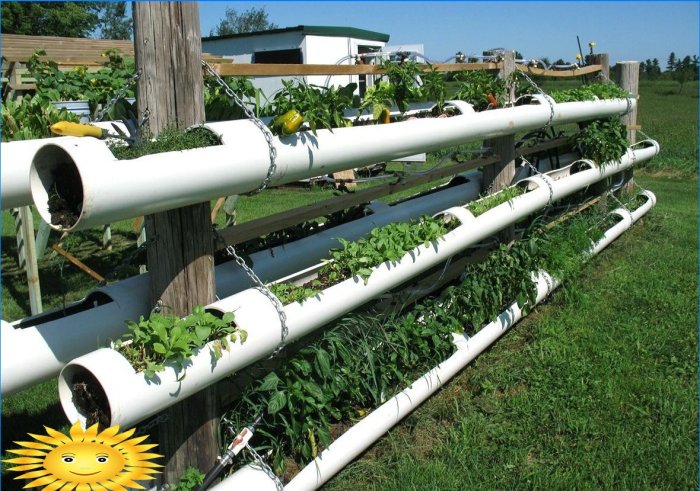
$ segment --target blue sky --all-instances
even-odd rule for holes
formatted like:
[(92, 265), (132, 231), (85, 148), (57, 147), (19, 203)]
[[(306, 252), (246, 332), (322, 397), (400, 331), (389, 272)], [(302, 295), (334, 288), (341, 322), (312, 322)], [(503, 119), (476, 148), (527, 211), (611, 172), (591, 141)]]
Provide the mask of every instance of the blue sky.
[(206, 37), (224, 15), (226, 8), (234, 8), (240, 12), (252, 7), (264, 7), (269, 15), (269, 20), (282, 27), (301, 25), (325, 25), (353, 27), (382, 32), (390, 35), (389, 45), (423, 43), (427, 57), (441, 62), (459, 52), (480, 54), (485, 49), (496, 48), (517, 49), (527, 58), (548, 57), (552, 62), (559, 57), (573, 62), (578, 51), (576, 40), (578, 34), (585, 54), (589, 40), (597, 43), (596, 52), (609, 52), (612, 64), (624, 60), (643, 60), (656, 57), (664, 68), (670, 51), (679, 56), (698, 55), (699, 33), (699, 7), (697, 2), (613, 2), (601, 1), (557, 2), (527, 2), (401, 1), (381, 2), (363, 1), (297, 2), (293, 1), (237, 2), (199, 2), (202, 35)]

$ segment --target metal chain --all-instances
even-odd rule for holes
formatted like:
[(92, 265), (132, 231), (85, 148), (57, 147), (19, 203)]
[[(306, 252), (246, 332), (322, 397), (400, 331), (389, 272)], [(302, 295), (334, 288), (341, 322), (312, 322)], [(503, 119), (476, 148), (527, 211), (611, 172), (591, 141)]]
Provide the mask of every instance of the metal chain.
[[(546, 176), (538, 170), (535, 166), (524, 157), (521, 157), (522, 161), (521, 165), (525, 166), (534, 171), (535, 175)], [(549, 199), (549, 205), (553, 205), (553, 201), (554, 191), (552, 185), (548, 179), (543, 178), (542, 180), (546, 183), (549, 189), (550, 196)]]
[(161, 423), (168, 421), (169, 417), (167, 413), (162, 413), (162, 414), (154, 418), (146, 424), (139, 426), (139, 428), (134, 434), (134, 436), (139, 436), (143, 434), (151, 428), (156, 426)]
[(283, 348), (288, 334), (288, 330), (286, 313), (281, 302), (259, 278), (255, 272), (248, 266), (243, 258), (237, 254), (233, 246), (227, 244), (216, 228), (213, 228), (215, 239), (224, 245), (226, 253), (238, 264), (256, 285), (257, 289), (269, 299), (277, 312), (281, 326), (281, 337), (280, 342), (277, 347), (273, 352), (270, 357), (275, 357)]
[(260, 467), (263, 472), (272, 480), (273, 480), (278, 491), (284, 491), (284, 485), (271, 468), (254, 448), (247, 443), (246, 447), (256, 462)]
[(248, 108), (245, 102), (241, 99), (206, 61), (202, 60), (202, 65), (208, 74), (212, 76), (219, 85), (223, 88), (225, 92), (241, 109), (246, 115), (261, 131), (269, 147), (269, 153), (270, 165), (266, 177), (260, 185), (255, 191), (248, 193), (250, 195), (257, 194), (267, 187), (276, 171), (277, 167), (276, 161), (277, 153), (273, 140), (273, 135), (269, 128)]
[(518, 73), (537, 91), (542, 95), (543, 95), (550, 107), (550, 114), (549, 119), (545, 125), (541, 128), (545, 129), (552, 124), (554, 116), (554, 106), (551, 99), (526, 73), (517, 68), (516, 73)]
[(139, 67), (138, 71), (127, 80), (122, 88), (116, 92), (115, 96), (98, 112), (94, 120), (96, 122), (100, 122), (117, 101), (124, 96), (130, 87), (134, 83), (139, 79), (142, 73), (142, 69)]

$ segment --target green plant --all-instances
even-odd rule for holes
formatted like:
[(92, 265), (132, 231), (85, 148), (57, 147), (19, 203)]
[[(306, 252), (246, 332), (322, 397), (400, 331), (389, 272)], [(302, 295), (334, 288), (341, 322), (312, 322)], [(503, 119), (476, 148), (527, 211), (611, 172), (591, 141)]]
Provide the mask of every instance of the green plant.
[(130, 331), (115, 342), (115, 346), (129, 361), (137, 371), (143, 371), (147, 378), (155, 377), (156, 373), (164, 370), (166, 364), (172, 364), (182, 371), (186, 366), (187, 360), (193, 356), (196, 351), (211, 341), (217, 341), (212, 345), (211, 353), (214, 360), (221, 359), (222, 351), (230, 348), (229, 342), (235, 342), (237, 338), (244, 344), (248, 334), (234, 325), (234, 315), (228, 312), (219, 318), (205, 311), (203, 307), (197, 306), (189, 316), (182, 318), (154, 313), (146, 320), (142, 315), (138, 322), (128, 321), (127, 326)]
[(54, 136), (49, 129), (51, 125), (59, 121), (79, 122), (79, 117), (65, 109), (58, 109), (41, 98), (36, 97), (25, 97), (19, 102), (8, 100), (2, 104), (2, 141), (27, 140), (31, 139), (46, 138)]
[(265, 112), (279, 117), (291, 110), (298, 110), (313, 133), (322, 128), (330, 129), (351, 125), (350, 121), (343, 118), (344, 110), (353, 107), (353, 94), (357, 87), (357, 84), (352, 83), (340, 88), (334, 86), (327, 88), (308, 84), (302, 80), (282, 80), (283, 88), (278, 91), (274, 97), (269, 108)]
[(423, 72), (420, 65), (416, 62), (412, 60), (406, 60), (399, 62), (387, 60), (382, 64), (389, 82), (393, 88), (393, 99), (400, 112), (404, 113), (408, 110), (409, 102), (422, 99), (422, 93), (418, 81), (420, 76)]
[[(227, 95), (225, 89), (212, 77), (204, 77), (205, 86), (204, 97), (206, 121), (225, 121), (230, 120), (243, 119), (247, 117), (243, 111), (229, 95)], [(252, 105), (251, 111), (259, 118), (262, 108), (261, 97), (263, 94), (261, 90), (255, 87), (250, 79), (246, 77), (225, 77), (224, 80), (228, 87), (243, 101), (248, 105)]]
[(358, 114), (361, 114), (366, 108), (371, 108), (372, 112), (372, 118), (378, 120), (383, 109), (388, 108), (393, 104), (394, 98), (394, 87), (389, 81), (379, 81), (367, 89), (358, 110)]
[[(34, 52), (26, 64), (31, 76), (36, 79), (37, 92), (36, 96), (46, 101), (88, 100), (93, 113), (98, 105), (107, 103), (118, 91), (124, 87), (135, 71), (133, 60), (123, 58), (118, 50), (112, 49), (106, 51), (102, 56), (106, 58), (103, 67), (93, 72), (88, 71), (87, 66), (80, 66), (68, 71), (60, 70), (56, 62), (52, 60), (44, 60), (39, 57), (44, 56), (46, 52), (39, 50)], [(134, 97), (133, 88), (128, 88), (125, 97)]]
[(474, 216), (479, 216), (490, 209), (495, 207), (525, 193), (526, 192), (525, 188), (518, 186), (511, 186), (501, 190), (498, 192), (481, 198), (481, 199), (468, 203), (467, 208)]
[(591, 100), (600, 99), (625, 98), (630, 96), (627, 92), (615, 84), (611, 83), (600, 83), (584, 85), (580, 86), (582, 87), (551, 91), (549, 95), (558, 103), (569, 102), (587, 101)]
[(429, 70), (425, 71), (420, 75), (423, 83), (421, 88), (423, 96), (426, 100), (435, 102), (437, 107), (437, 112), (442, 112), (444, 107), (445, 102), (447, 95), (447, 91), (444, 74), (438, 71), (434, 66), (430, 65)]
[(486, 71), (482, 70), (475, 70), (471, 71), (464, 71), (456, 73), (454, 79), (457, 83), (457, 87), (453, 98), (463, 100), (473, 105), (476, 111), (481, 111), (487, 109), (489, 105), (488, 94), (492, 94), (497, 101), (499, 106), (502, 106), (506, 99), (506, 85), (505, 81), (492, 75)]
[(191, 491), (199, 488), (204, 482), (205, 474), (195, 467), (188, 467), (183, 473), (178, 482), (174, 487), (170, 487), (175, 491)]
[(134, 146), (127, 146), (120, 142), (110, 145), (110, 149), (116, 158), (122, 160), (134, 159), (145, 155), (186, 150), (190, 149), (221, 145), (221, 143), (217, 135), (205, 128), (199, 127), (183, 129), (170, 126), (161, 131), (156, 139), (149, 138), (148, 134), (141, 136)]
[(618, 116), (613, 118), (596, 120), (582, 124), (583, 128), (575, 137), (575, 141), (583, 158), (591, 159), (599, 165), (604, 165), (609, 162), (617, 161), (626, 153), (628, 146), (627, 133), (625, 128)]

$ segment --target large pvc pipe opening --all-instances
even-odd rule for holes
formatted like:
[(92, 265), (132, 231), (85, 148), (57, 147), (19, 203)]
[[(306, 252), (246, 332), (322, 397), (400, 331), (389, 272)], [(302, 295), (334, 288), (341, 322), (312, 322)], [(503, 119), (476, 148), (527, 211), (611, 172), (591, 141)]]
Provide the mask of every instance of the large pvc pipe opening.
[(69, 153), (63, 148), (53, 144), (47, 144), (38, 150), (33, 160), (33, 164), (30, 171), (30, 185), (37, 209), (42, 218), (48, 223), (59, 225), (63, 229), (70, 229), (77, 223), (81, 216), (84, 205), (83, 185), (81, 175), (75, 162)]

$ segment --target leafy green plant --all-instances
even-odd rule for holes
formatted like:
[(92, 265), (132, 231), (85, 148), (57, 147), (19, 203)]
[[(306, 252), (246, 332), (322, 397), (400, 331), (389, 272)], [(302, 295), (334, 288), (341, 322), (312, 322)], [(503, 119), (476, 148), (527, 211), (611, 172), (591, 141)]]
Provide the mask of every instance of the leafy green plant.
[(63, 109), (58, 109), (41, 98), (36, 97), (25, 97), (19, 102), (8, 100), (2, 104), (2, 141), (28, 140), (55, 136), (50, 131), (50, 126), (59, 121), (65, 121), (78, 122), (80, 117)]
[[(118, 91), (124, 87), (131, 76), (135, 73), (134, 60), (123, 58), (118, 50), (112, 49), (102, 53), (106, 60), (103, 67), (95, 71), (88, 71), (87, 66), (79, 66), (69, 71), (61, 71), (55, 61), (41, 59), (46, 53), (41, 50), (35, 51), (27, 62), (27, 67), (31, 76), (35, 79), (37, 88), (37, 96), (46, 101), (88, 100), (92, 111), (96, 110), (98, 105), (107, 103)], [(128, 88), (125, 97), (134, 97), (133, 88)]]
[(418, 82), (420, 76), (423, 72), (419, 64), (412, 60), (406, 60), (399, 62), (395, 62), (387, 59), (383, 64), (389, 82), (393, 88), (393, 99), (400, 112), (403, 113), (407, 111), (409, 106), (409, 102), (422, 99), (422, 92)]
[(483, 70), (475, 70), (471, 71), (464, 71), (456, 73), (453, 79), (459, 83), (453, 98), (463, 100), (473, 105), (476, 111), (481, 111), (487, 109), (489, 105), (488, 94), (492, 94), (498, 102), (499, 106), (503, 105), (506, 99), (506, 84), (504, 80), (498, 78)]
[(496, 193), (484, 197), (478, 200), (470, 202), (467, 206), (467, 209), (475, 216), (479, 216), (490, 209), (495, 207), (525, 193), (526, 191), (523, 187), (517, 186), (510, 186)]
[(444, 74), (431, 65), (428, 70), (422, 73), (421, 77), (423, 84), (421, 88), (423, 97), (427, 100), (436, 102), (437, 112), (442, 112), (444, 108), (445, 102), (447, 95), (447, 91)]
[(613, 118), (596, 120), (582, 124), (583, 128), (575, 137), (575, 141), (582, 157), (590, 159), (600, 165), (604, 165), (608, 162), (619, 160), (625, 153), (628, 147), (627, 133), (625, 128), (618, 116)]
[(367, 89), (358, 110), (358, 114), (362, 114), (363, 110), (371, 107), (373, 119), (377, 120), (384, 108), (390, 108), (394, 100), (394, 87), (389, 81), (379, 81)]
[(197, 350), (211, 341), (216, 341), (211, 348), (211, 353), (214, 360), (221, 359), (222, 351), (230, 348), (229, 341), (233, 343), (237, 339), (244, 343), (248, 334), (234, 325), (234, 314), (228, 313), (219, 318), (205, 311), (203, 307), (197, 306), (189, 316), (182, 318), (154, 313), (146, 320), (142, 315), (138, 322), (128, 321), (127, 326), (130, 331), (115, 342), (115, 346), (129, 361), (137, 371), (143, 371), (147, 378), (155, 377), (156, 373), (164, 370), (166, 364), (173, 364), (181, 370), (185, 368), (187, 360), (193, 356)]
[(306, 299), (315, 296), (320, 290), (315, 287), (321, 286), (319, 281), (313, 281), (300, 287), (291, 283), (275, 283), (269, 286), (270, 291), (278, 298), (283, 305), (295, 302), (301, 302)]
[(191, 491), (199, 488), (204, 482), (205, 474), (195, 467), (188, 467), (183, 473), (178, 482), (175, 486), (170, 488), (175, 491)]
[(331, 436), (344, 426), (362, 417), (371, 408), (380, 405), (421, 374), (442, 361), (454, 351), (450, 333), (466, 330), (472, 334), (492, 320), (515, 300), (526, 311), (534, 305), (537, 291), (530, 273), (550, 266), (556, 275), (577, 273), (584, 259), (581, 255), (590, 245), (601, 215), (592, 213), (571, 219), (557, 229), (531, 227), (525, 237), (510, 247), (503, 244), (480, 263), (468, 266), (460, 284), (447, 288), (437, 296), (424, 299), (403, 315), (347, 317), (326, 331), (316, 340), (296, 353), (287, 363), (247, 387), (240, 401), (225, 415), (224, 420), (236, 427), (244, 426), (261, 414), (266, 414), (257, 432), (269, 441), (260, 447), (270, 451), (276, 473), (283, 474), (287, 455), (302, 465), (311, 460), (330, 444)]
[(599, 83), (595, 84), (590, 84), (575, 88), (551, 91), (550, 96), (558, 103), (569, 102), (588, 101), (598, 99), (603, 99), (624, 98), (629, 97), (628, 93), (614, 83)]
[[(205, 86), (204, 97), (206, 121), (223, 121), (241, 119), (247, 118), (245, 113), (226, 92), (224, 88), (215, 80), (211, 77), (204, 77)], [(246, 77), (226, 77), (224, 80), (229, 88), (243, 101), (253, 106), (251, 110), (256, 116), (260, 116), (262, 108), (261, 98), (263, 94), (261, 90), (255, 87), (250, 79)]]
[(357, 89), (357, 84), (352, 83), (340, 88), (333, 86), (327, 88), (308, 84), (302, 80), (282, 80), (283, 88), (277, 92), (271, 103), (271, 107), (265, 110), (266, 113), (276, 116), (280, 116), (291, 110), (298, 110), (302, 115), (305, 122), (314, 134), (319, 129), (329, 129), (343, 127), (351, 125), (350, 121), (343, 118), (344, 110), (353, 107), (354, 99), (353, 93)]

